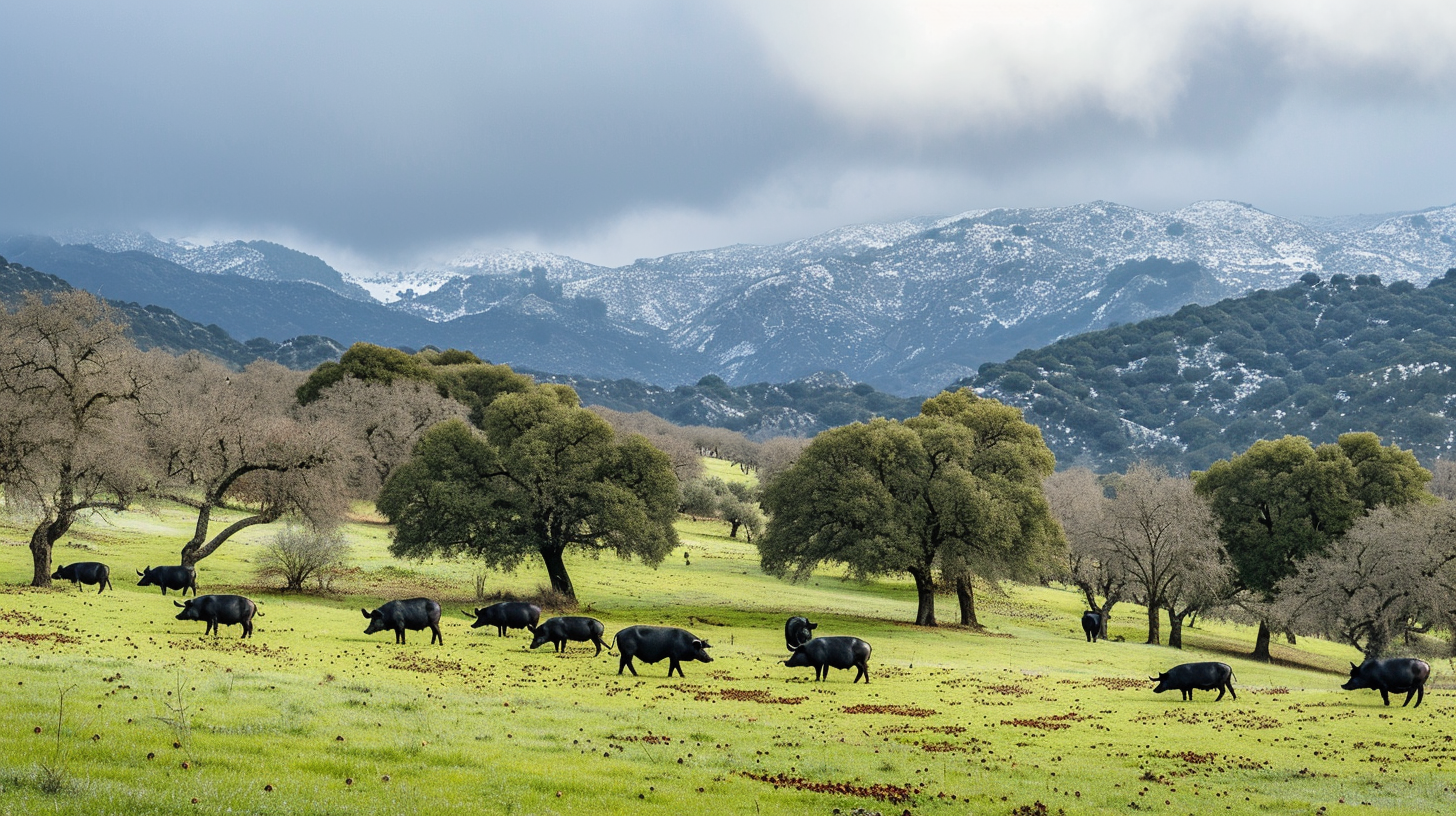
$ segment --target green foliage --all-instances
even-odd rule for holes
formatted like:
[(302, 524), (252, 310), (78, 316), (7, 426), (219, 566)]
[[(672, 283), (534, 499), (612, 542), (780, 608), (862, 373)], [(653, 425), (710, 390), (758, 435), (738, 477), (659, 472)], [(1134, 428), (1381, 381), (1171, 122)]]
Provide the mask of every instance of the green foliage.
[[(840, 374), (820, 375), (787, 383), (758, 383), (732, 387), (716, 375), (706, 375), (695, 384), (666, 389), (631, 380), (606, 380), (538, 374), (539, 378), (571, 384), (586, 403), (624, 412), (646, 411), (680, 425), (701, 425), (730, 429), (757, 438), (786, 434), (812, 434), (836, 426), (879, 416), (901, 420), (917, 413), (922, 397), (901, 397), (878, 390), (867, 383), (853, 383)], [(794, 421), (784, 426), (786, 417)]]
[[(459, 364), (436, 363), (442, 367), (435, 372), (435, 380), (442, 393), (465, 405), (469, 411), (470, 421), (478, 427), (482, 423), (486, 407), (502, 394), (523, 392), (531, 388), (535, 382), (529, 376), (515, 372), (508, 366), (478, 362)], [(451, 352), (440, 353), (442, 358)]]
[(429, 381), (434, 378), (426, 362), (400, 350), (359, 341), (344, 352), (338, 363), (325, 363), (319, 366), (298, 389), (297, 396), (300, 404), (307, 404), (317, 399), (325, 388), (347, 378), (389, 384), (398, 379)]
[(1023, 351), (1005, 363), (983, 365), (977, 377), (962, 383), (1026, 409), (1029, 420), (1041, 425), (1051, 448), (1063, 462), (1081, 461), (1104, 470), (1122, 470), (1142, 458), (1178, 471), (1205, 468), (1216, 460), (1230, 458), (1259, 440), (1302, 434), (1317, 444), (1333, 443), (1344, 433), (1369, 430), (1397, 443), (1427, 461), (1453, 452), (1456, 408), (1456, 272), (1421, 289), (1402, 281), (1385, 288), (1376, 276), (1341, 277), (1322, 284), (1316, 277), (1279, 291), (1260, 291), (1209, 306), (1188, 306), (1171, 315), (1075, 336), (1039, 349)]
[(1219, 525), (1219, 532), (1244, 588), (1268, 595), (1279, 581), (1293, 573), (1300, 559), (1325, 551), (1331, 540), (1344, 534), (1358, 518), (1378, 506), (1398, 506), (1422, 499), (1431, 476), (1410, 453), (1391, 446), (1382, 447), (1374, 434), (1361, 433), (1341, 435), (1337, 443), (1313, 447), (1307, 438), (1292, 436), (1256, 442), (1244, 454), (1214, 463), (1207, 471), (1193, 474), (1198, 493), (1209, 499)]
[(494, 568), (511, 569), (536, 554), (544, 560), (554, 590), (574, 598), (574, 590), (562, 557), (567, 550), (613, 551), (622, 559), (635, 555), (648, 564), (658, 564), (678, 544), (672, 524), (680, 498), (669, 458), (639, 435), (618, 439), (604, 420), (577, 405), (575, 393), (562, 386), (547, 385), (498, 397), (483, 410), (480, 432), (457, 420), (441, 423), (426, 433), (410, 462), (396, 470), (385, 485), (377, 505), (396, 527), (391, 553), (419, 559), (434, 554), (474, 556)]
[(683, 486), (681, 508), (684, 513), (698, 517), (708, 517), (721, 519), (730, 525), (729, 538), (737, 538), (740, 528), (746, 528), (749, 540), (760, 533), (765, 523), (764, 517), (759, 508), (753, 489), (744, 481), (727, 481), (716, 476), (706, 476), (689, 481)]
[(920, 592), (917, 624), (934, 625), (935, 570), (955, 577), (975, 572), (992, 575), (1031, 571), (1062, 539), (1041, 492), (1041, 480), (1052, 472), (1055, 463), (1036, 428), (1023, 421), (1018, 410), (962, 391), (942, 394), (925, 402), (920, 416), (901, 422), (881, 419), (841, 427), (819, 434), (791, 467), (764, 487), (763, 503), (771, 518), (766, 532), (757, 542), (764, 570), (803, 579), (824, 563), (840, 563), (858, 577), (908, 572)]

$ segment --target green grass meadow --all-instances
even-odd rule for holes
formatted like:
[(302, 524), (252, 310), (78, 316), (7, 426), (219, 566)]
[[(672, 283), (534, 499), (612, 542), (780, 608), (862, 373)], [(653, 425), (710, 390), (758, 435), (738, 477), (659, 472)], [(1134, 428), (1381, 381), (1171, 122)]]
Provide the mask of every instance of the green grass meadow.
[[(1340, 672), (1356, 651), (1316, 640), (1275, 644), (1276, 666), (1232, 656), (1251, 648), (1251, 629), (1210, 621), (1186, 632), (1187, 650), (1145, 646), (1142, 609), (1119, 605), (1110, 642), (1087, 644), (1079, 628), (1080, 596), (1066, 589), (1016, 586), (979, 595), (984, 632), (913, 627), (914, 592), (906, 581), (862, 583), (827, 574), (793, 585), (761, 574), (752, 545), (725, 538), (726, 525), (682, 521), (683, 549), (655, 570), (634, 562), (576, 557), (570, 564), (584, 608), (614, 631), (638, 623), (684, 626), (712, 642), (713, 664), (685, 664), (686, 679), (666, 678), (666, 662), (618, 677), (616, 657), (573, 644), (564, 655), (526, 649), (530, 636), (470, 629), (461, 609), (473, 606), (474, 566), (467, 562), (400, 563), (387, 554), (388, 529), (364, 509), (347, 529), (358, 568), (327, 595), (285, 595), (255, 585), (249, 561), (270, 530), (254, 528), (199, 565), (202, 592), (242, 592), (261, 602), (255, 638), (240, 642), (238, 626), (204, 639), (202, 623), (174, 621), (173, 595), (136, 587), (134, 568), (175, 561), (191, 519), (165, 507), (81, 524), (57, 550), (56, 563), (98, 559), (112, 565), (115, 592), (28, 589), (27, 533), (12, 521), (0, 536), (0, 814), (115, 813), (829, 814), (862, 808), (887, 814), (1312, 813), (1439, 813), (1456, 806), (1453, 667), (1433, 660), (1433, 686), (1420, 709), (1384, 708), (1375, 692), (1342, 692)], [(791, 613), (819, 621), (818, 635), (855, 634), (872, 643), (871, 685), (850, 685), (851, 671), (815, 684), (812, 670), (784, 668), (783, 621)], [(399, 647), (388, 632), (365, 637), (360, 607), (415, 594), (436, 597), (446, 608), (443, 646), (430, 646), (428, 630)], [(1235, 667), (1239, 699), (1152, 694), (1148, 676), (1179, 662), (1222, 659)], [(539, 569), (489, 577), (487, 590), (533, 591), (542, 580)], [(945, 597), (938, 611), (953, 620), (954, 597)]]

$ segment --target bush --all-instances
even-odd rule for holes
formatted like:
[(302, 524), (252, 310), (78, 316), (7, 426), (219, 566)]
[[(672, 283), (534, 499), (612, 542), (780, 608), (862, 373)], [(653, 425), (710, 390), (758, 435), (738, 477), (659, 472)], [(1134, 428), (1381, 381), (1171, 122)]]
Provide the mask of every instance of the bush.
[(285, 590), (302, 590), (306, 582), (313, 578), (319, 590), (326, 591), (332, 589), (333, 580), (344, 570), (351, 549), (338, 532), (317, 530), (290, 524), (264, 545), (263, 555), (258, 559), (257, 575), (262, 579), (285, 579)]

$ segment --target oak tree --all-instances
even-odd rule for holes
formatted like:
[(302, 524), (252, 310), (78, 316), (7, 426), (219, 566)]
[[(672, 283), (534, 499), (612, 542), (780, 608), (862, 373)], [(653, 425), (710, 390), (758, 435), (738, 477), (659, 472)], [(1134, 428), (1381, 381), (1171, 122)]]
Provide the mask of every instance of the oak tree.
[(763, 504), (770, 517), (767, 532), (756, 541), (764, 570), (771, 574), (805, 578), (823, 563), (843, 564), (854, 575), (910, 574), (917, 591), (916, 624), (935, 626), (936, 571), (954, 580), (976, 573), (993, 578), (1035, 571), (1049, 561), (1062, 539), (1041, 491), (1041, 480), (1053, 470), (1054, 460), (1036, 428), (1023, 421), (1020, 411), (966, 391), (948, 392), (926, 401), (919, 416), (902, 422), (880, 419), (834, 428), (815, 437), (795, 463), (764, 487)]
[[(1373, 433), (1352, 433), (1339, 436), (1337, 443), (1313, 447), (1305, 437), (1292, 436), (1256, 442), (1243, 454), (1213, 463), (1207, 471), (1192, 474), (1198, 493), (1210, 501), (1222, 540), (1236, 571), (1236, 582), (1264, 602), (1274, 601), (1278, 583), (1295, 572), (1301, 560), (1323, 552), (1362, 516), (1377, 506), (1399, 507), (1426, 496), (1425, 486), (1431, 476), (1410, 453), (1393, 446), (1381, 446)], [(1261, 620), (1253, 657), (1269, 660), (1270, 621)]]
[(677, 482), (668, 457), (640, 436), (618, 437), (604, 420), (579, 405), (575, 392), (564, 386), (542, 385), (525, 392), (503, 394), (484, 409), (479, 431), (456, 419), (443, 422), (426, 432), (410, 461), (393, 471), (382, 491), (377, 505), (396, 527), (390, 551), (399, 556), (471, 555), (494, 568), (512, 569), (530, 557), (541, 557), (554, 590), (575, 599), (575, 589), (564, 562), (570, 549), (594, 555), (608, 550), (655, 566), (678, 545), (673, 523), (679, 503)]

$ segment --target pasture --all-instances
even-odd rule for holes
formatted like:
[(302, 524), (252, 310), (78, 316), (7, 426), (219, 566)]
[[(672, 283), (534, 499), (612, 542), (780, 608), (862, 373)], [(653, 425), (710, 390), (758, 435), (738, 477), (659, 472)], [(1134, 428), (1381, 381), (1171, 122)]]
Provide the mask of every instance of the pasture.
[[(602, 618), (609, 634), (635, 622), (683, 626), (711, 642), (715, 663), (685, 663), (686, 679), (666, 679), (666, 661), (619, 678), (616, 657), (573, 643), (564, 655), (528, 650), (529, 634), (471, 630), (460, 609), (477, 606), (469, 562), (398, 563), (385, 552), (389, 531), (363, 507), (347, 530), (357, 568), (326, 595), (285, 595), (255, 586), (249, 562), (271, 530), (252, 529), (198, 566), (201, 592), (240, 592), (261, 601), (254, 639), (240, 642), (238, 626), (204, 639), (201, 623), (175, 621), (174, 595), (137, 587), (134, 568), (174, 562), (191, 520), (166, 507), (82, 524), (57, 549), (56, 561), (101, 560), (112, 564), (115, 592), (27, 589), (26, 532), (10, 523), (0, 537), (0, 813), (151, 813), (806, 814), (866, 812), (930, 814), (1275, 813), (1411, 813), (1449, 810), (1456, 778), (1451, 664), (1433, 660), (1433, 685), (1420, 709), (1383, 708), (1376, 692), (1337, 689), (1353, 649), (1314, 640), (1275, 644), (1276, 666), (1230, 656), (1251, 647), (1251, 629), (1210, 621), (1186, 632), (1186, 651), (1144, 646), (1142, 609), (1119, 605), (1109, 634), (1126, 642), (1085, 643), (1077, 620), (1083, 601), (1068, 589), (1017, 586), (978, 595), (985, 632), (913, 627), (914, 592), (905, 581), (861, 583), (826, 574), (795, 585), (761, 575), (752, 546), (726, 538), (717, 522), (680, 523), (690, 565), (676, 552), (658, 570), (609, 558), (569, 560), (586, 614)], [(850, 685), (851, 671), (814, 684), (812, 670), (784, 668), (783, 621), (801, 613), (820, 623), (817, 635), (854, 634), (872, 643), (871, 685)], [(444, 646), (429, 646), (428, 630), (398, 647), (389, 632), (366, 637), (359, 608), (414, 595), (434, 596), (445, 607)], [(1192, 660), (1224, 660), (1235, 668), (1238, 700), (1151, 694), (1150, 674)], [(533, 591), (543, 576), (531, 568), (487, 578), (487, 590)], [(942, 598), (941, 620), (954, 619), (954, 597)]]

